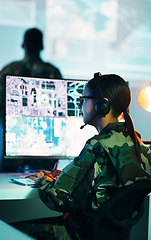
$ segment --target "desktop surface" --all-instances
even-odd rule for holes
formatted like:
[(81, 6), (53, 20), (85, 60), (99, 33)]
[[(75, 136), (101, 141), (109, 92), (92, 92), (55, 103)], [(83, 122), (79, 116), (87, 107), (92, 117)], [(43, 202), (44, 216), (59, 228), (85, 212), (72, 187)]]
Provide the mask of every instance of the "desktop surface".
[(37, 188), (33, 188), (29, 186), (22, 186), (18, 184), (12, 183), (11, 178), (15, 178), (26, 174), (16, 173), (1, 173), (0, 176), (0, 219), (6, 222), (6, 223), (10, 223), (20, 221), (35, 219), (42, 218), (52, 217), (56, 217), (62, 215), (62, 213), (54, 211), (50, 209), (40, 200)]
[[(20, 221), (36, 219), (41, 218), (56, 217), (62, 215), (62, 213), (54, 211), (50, 209), (40, 200), (37, 188), (33, 188), (26, 186), (22, 186), (11, 182), (11, 178), (16, 177), (22, 175), (26, 175), (19, 173), (1, 173), (0, 176), (0, 219), (7, 223), (11, 223)], [(131, 240), (142, 240), (142, 234), (144, 240), (151, 239), (151, 230), (150, 226), (151, 220), (151, 215), (148, 216), (149, 209), (147, 209), (151, 207), (151, 196), (145, 200), (145, 211), (142, 218), (133, 228), (131, 234)], [(142, 229), (146, 231), (142, 233)], [(148, 230), (147, 228), (148, 225)]]
[(31, 188), (30, 186), (22, 186), (18, 184), (13, 183), (11, 180), (12, 178), (16, 178), (18, 177), (27, 175), (28, 174), (14, 173), (1, 173), (0, 176), (0, 192), (1, 192), (0, 196), (0, 200), (14, 200), (21, 199), (19, 200), (28, 199), (35, 199), (39, 198), (38, 191), (39, 190), (35, 188)]

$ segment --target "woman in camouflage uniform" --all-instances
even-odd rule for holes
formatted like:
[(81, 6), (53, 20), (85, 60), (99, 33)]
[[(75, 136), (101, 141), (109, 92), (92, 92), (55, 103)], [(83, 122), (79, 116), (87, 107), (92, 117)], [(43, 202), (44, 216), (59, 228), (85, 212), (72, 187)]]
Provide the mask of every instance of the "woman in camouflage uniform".
[[(52, 224), (52, 221), (46, 220), (45, 221), (31, 224), (31, 221), (25, 225), (28, 230), (23, 229), (27, 234), (32, 235), (38, 239), (72, 239), (72, 231), (77, 233), (81, 231), (79, 239), (82, 239), (82, 234), (86, 235), (88, 233), (87, 239), (94, 239), (91, 235), (91, 225), (88, 227), (91, 222), (91, 215), (121, 187), (131, 184), (137, 180), (146, 179), (151, 179), (151, 151), (143, 143), (138, 136), (134, 128), (133, 123), (128, 111), (131, 99), (130, 90), (127, 83), (119, 76), (114, 74), (108, 75), (102, 75), (99, 73), (86, 84), (81, 101), (80, 108), (83, 115), (84, 124), (89, 124), (97, 128), (98, 134), (87, 141), (79, 156), (74, 159), (72, 163), (65, 167), (57, 179), (52, 181), (51, 175), (44, 174), (39, 183), (39, 193), (42, 200), (48, 207), (54, 210), (69, 214), (64, 215), (65, 217), (61, 219), (56, 218), (56, 224)], [(122, 114), (124, 118), (125, 122), (119, 122), (119, 118)], [(83, 222), (86, 227), (86, 231), (84, 232)]]

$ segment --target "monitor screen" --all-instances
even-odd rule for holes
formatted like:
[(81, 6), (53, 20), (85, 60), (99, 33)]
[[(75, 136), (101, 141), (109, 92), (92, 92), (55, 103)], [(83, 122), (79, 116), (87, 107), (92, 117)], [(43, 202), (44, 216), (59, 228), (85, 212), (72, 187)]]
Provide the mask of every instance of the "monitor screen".
[(78, 100), (83, 91), (84, 86), (86, 82), (85, 80), (61, 79), (47, 79), (41, 78), (6, 75), (5, 78), (5, 123), (4, 138), (4, 158), (15, 157), (39, 157), (62, 158), (72, 158), (78, 155), (82, 149), (86, 141), (91, 137), (96, 134), (95, 128), (91, 126), (87, 126), (81, 130), (80, 126), (84, 124), (78, 107)]

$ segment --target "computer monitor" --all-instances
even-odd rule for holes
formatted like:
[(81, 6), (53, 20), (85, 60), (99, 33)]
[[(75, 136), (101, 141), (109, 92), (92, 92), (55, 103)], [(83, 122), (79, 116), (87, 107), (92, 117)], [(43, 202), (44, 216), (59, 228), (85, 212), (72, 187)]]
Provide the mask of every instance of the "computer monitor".
[(45, 158), (62, 159), (73, 158), (79, 154), (87, 140), (96, 134), (95, 128), (91, 126), (87, 126), (81, 130), (80, 127), (83, 123), (78, 106), (78, 100), (83, 91), (86, 80), (60, 79), (48, 79), (33, 77), (16, 76), (10, 75), (4, 75), (5, 91), (5, 112), (4, 117), (5, 121), (4, 136), (4, 158)]

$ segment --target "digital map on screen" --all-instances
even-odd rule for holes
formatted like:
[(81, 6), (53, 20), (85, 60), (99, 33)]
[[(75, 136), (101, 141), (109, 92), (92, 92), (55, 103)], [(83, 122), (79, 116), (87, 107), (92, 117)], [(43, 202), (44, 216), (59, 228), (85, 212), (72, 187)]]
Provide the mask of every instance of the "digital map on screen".
[[(6, 135), (5, 139), (6, 145), (6, 151), (7, 155), (41, 156), (74, 156), (79, 153), (82, 145), (86, 140), (81, 136), (85, 136), (84, 131), (79, 130), (82, 123), (82, 119), (80, 116), (80, 111), (78, 107), (78, 100), (83, 91), (86, 81), (70, 80), (47, 79), (13, 76), (7, 76), (6, 87)], [(79, 144), (79, 136), (80, 140), (81, 144)]]

